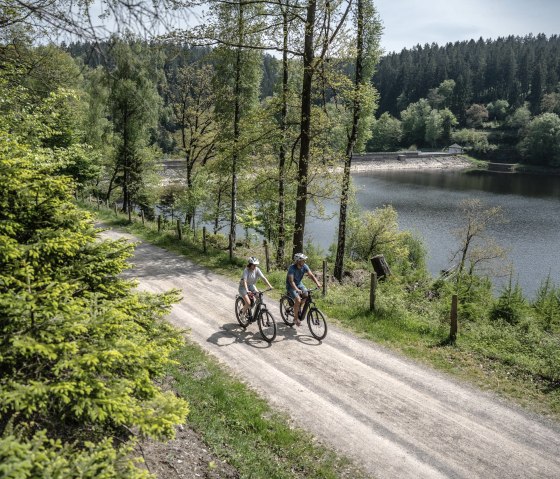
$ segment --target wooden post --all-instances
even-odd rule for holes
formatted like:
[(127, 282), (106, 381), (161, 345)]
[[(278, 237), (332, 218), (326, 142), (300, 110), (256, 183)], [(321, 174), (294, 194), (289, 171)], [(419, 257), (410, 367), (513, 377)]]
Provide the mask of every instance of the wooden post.
[(450, 320), (450, 335), (449, 337), (450, 341), (455, 342), (457, 336), (458, 322), (457, 324), (458, 302), (458, 297), (455, 293), (452, 297), (451, 311)]
[(265, 251), (266, 271), (268, 274), (270, 271), (270, 264), (269, 249), (267, 239), (263, 240), (263, 244)]
[(323, 277), (322, 292), (323, 296), (326, 296), (327, 290), (327, 261), (325, 260), (323, 260)]
[(115, 216), (118, 216), (118, 209), (116, 201), (114, 204), (114, 208)]
[(378, 279), (377, 275), (374, 271), (373, 273), (371, 273), (370, 294), (370, 311), (374, 311), (375, 309), (376, 292)]
[(144, 211), (145, 210), (141, 209), (141, 215), (142, 225), (145, 225), (145, 220)]
[(206, 234), (206, 226), (203, 226), (203, 251), (206, 255), (207, 251)]
[(162, 221), (161, 214), (157, 216), (158, 233), (162, 232), (161, 231), (161, 229)]
[(97, 210), (100, 210), (100, 207), (101, 201), (99, 197), (100, 196), (96, 196), (97, 208)]
[(182, 238), (182, 234), (181, 221), (180, 219), (177, 219), (177, 230), (178, 238), (181, 242)]
[(232, 234), (229, 234), (229, 255), (230, 263), (233, 259), (233, 238)]

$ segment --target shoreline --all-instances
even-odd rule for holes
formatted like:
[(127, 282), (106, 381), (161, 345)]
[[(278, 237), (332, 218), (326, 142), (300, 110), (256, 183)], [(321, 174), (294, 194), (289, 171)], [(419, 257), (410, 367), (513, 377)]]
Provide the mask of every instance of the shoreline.
[[(410, 157), (402, 160), (394, 159), (372, 160), (365, 160), (358, 158), (354, 158), (351, 165), (351, 172), (365, 172), (383, 170), (441, 170), (445, 169), (454, 170), (468, 169), (477, 168), (473, 162), (462, 156), (456, 155), (450, 155), (448, 156), (442, 156)], [(337, 167), (336, 170), (342, 170), (342, 167)]]

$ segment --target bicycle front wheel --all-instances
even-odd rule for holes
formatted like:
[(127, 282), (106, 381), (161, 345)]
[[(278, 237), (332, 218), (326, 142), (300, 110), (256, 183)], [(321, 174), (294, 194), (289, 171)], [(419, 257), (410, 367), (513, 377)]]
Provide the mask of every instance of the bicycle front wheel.
[(244, 305), (244, 301), (242, 297), (238, 296), (237, 295), (235, 302), (235, 312), (238, 323), (245, 329), (249, 324), (249, 321), (246, 315), (242, 314), (242, 310)]
[(280, 310), (282, 319), (286, 325), (290, 326), (294, 326), (294, 302), (291, 298), (286, 295), (283, 295), (280, 300)]
[(313, 307), (309, 312), (307, 316), (307, 320), (308, 326), (312, 336), (317, 340), (321, 340), (325, 338), (327, 334), (327, 324), (323, 314), (317, 309)]
[(275, 339), (277, 333), (277, 329), (275, 321), (271, 313), (267, 310), (262, 310), (259, 314), (258, 325), (259, 329), (264, 340), (270, 343)]

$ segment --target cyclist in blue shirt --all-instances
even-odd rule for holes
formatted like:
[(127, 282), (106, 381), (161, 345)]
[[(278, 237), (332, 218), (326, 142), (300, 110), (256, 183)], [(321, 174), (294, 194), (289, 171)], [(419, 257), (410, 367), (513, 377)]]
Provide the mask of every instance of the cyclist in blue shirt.
[(288, 270), (286, 280), (286, 286), (288, 294), (294, 301), (294, 322), (296, 326), (300, 326), (299, 314), (300, 308), (303, 308), (308, 295), (307, 288), (301, 283), (306, 273), (320, 289), (321, 285), (308, 266), (305, 262), (307, 260), (307, 256), (302, 253), (296, 253), (294, 256), (294, 261)]

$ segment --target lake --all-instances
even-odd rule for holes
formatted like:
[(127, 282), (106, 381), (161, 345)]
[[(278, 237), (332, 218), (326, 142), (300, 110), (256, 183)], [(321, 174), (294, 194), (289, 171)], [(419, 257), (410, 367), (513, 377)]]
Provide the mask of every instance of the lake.
[[(514, 266), (514, 275), (527, 295), (532, 297), (542, 281), (549, 274), (556, 285), (560, 287), (560, 176), (554, 176), (495, 173), (475, 171), (432, 170), (428, 171), (393, 170), (352, 174), (353, 180), (358, 189), (357, 200), (363, 209), (370, 210), (386, 205), (392, 205), (399, 214), (400, 229), (414, 231), (425, 243), (428, 253), (427, 265), (432, 274), (438, 275), (441, 270), (449, 268), (451, 255), (459, 246), (451, 231), (461, 225), (460, 203), (463, 199), (478, 198), (487, 206), (501, 206), (509, 222), (494, 226), (489, 231), (499, 244), (508, 249), (508, 259)], [(326, 204), (326, 210), (334, 215), (329, 221), (309, 218), (306, 228), (306, 237), (326, 250), (330, 244), (336, 241), (335, 234), (338, 223), (338, 203), (333, 201)], [(499, 285), (509, 278), (494, 280)]]

